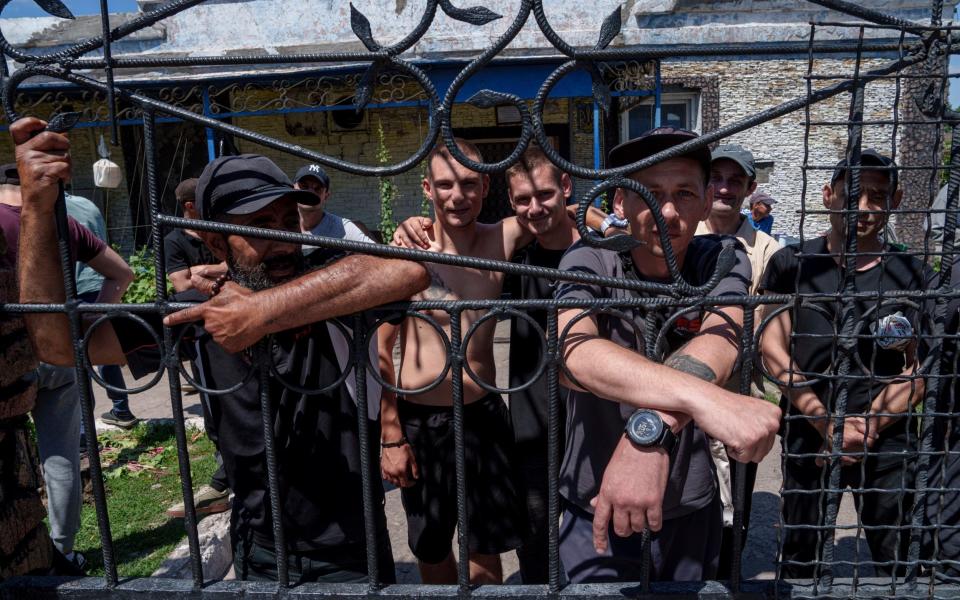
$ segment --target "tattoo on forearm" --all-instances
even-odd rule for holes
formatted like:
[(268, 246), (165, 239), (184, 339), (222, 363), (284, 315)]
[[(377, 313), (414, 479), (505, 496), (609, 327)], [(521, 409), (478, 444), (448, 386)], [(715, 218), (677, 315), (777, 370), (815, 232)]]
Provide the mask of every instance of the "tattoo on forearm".
[(686, 354), (674, 354), (667, 359), (664, 364), (672, 368), (689, 374), (714, 384), (718, 379), (716, 374), (710, 366), (696, 358)]

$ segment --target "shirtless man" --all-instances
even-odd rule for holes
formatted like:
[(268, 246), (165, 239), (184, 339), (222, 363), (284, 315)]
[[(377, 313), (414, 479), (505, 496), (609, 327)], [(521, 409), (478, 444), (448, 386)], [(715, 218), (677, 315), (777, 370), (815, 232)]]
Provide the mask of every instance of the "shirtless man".
[[(418, 560), (421, 577), (425, 583), (455, 583), (458, 575), (451, 542), (457, 519), (452, 407), (452, 371), (438, 386), (422, 394), (397, 398), (385, 391), (382, 402), (383, 476), (403, 488), (402, 497), (407, 516), (409, 546)], [(522, 509), (510, 475), (513, 438), (508, 411), (501, 396), (488, 393), (468, 376), (463, 379), (467, 471), (467, 505), (469, 528), (469, 567), (471, 583), (501, 583), (502, 571), (499, 554), (519, 547)], [(430, 251), (508, 261), (521, 237), (515, 220), (486, 225), (475, 222), (489, 188), (489, 177), (470, 170), (456, 161), (442, 144), (427, 157), (428, 170), (422, 186), (433, 204), (436, 218), (428, 234)], [(435, 380), (448, 360), (445, 346), (433, 327), (420, 319), (406, 319), (401, 326), (382, 325), (380, 339), (381, 370), (388, 381), (393, 379), (392, 350), (399, 332), (401, 345), (401, 364), (398, 383), (403, 390), (423, 387)], [(503, 273), (430, 264), (431, 286), (411, 299), (422, 300), (496, 299), (501, 295)], [(467, 361), (478, 378), (493, 384), (497, 379), (492, 347), (495, 321), (491, 319), (476, 331), (465, 351)], [(485, 311), (462, 311), (461, 324), (463, 334)], [(457, 140), (461, 151), (475, 160), (482, 161), (478, 149), (467, 141)], [(428, 311), (449, 336), (449, 315), (444, 311)]]

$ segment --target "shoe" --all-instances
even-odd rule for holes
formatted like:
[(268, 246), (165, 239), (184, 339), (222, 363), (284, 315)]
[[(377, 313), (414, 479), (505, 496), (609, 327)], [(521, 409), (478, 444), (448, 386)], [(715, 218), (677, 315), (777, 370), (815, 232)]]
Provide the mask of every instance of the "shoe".
[(118, 411), (115, 409), (111, 409), (110, 411), (101, 415), (101, 420), (106, 424), (112, 425), (127, 430), (131, 429), (139, 423), (139, 419), (130, 412), (128, 411)]
[(79, 552), (74, 551), (64, 557), (77, 568), (80, 572), (86, 573), (88, 568), (88, 564), (86, 559), (84, 555)]
[[(204, 485), (194, 493), (194, 500), (195, 512), (198, 516), (223, 512), (230, 509), (230, 503), (229, 499), (230, 491), (231, 490), (227, 489), (221, 492), (216, 490), (209, 485)], [(166, 512), (167, 515), (174, 518), (185, 518), (185, 505), (182, 501), (169, 508)]]

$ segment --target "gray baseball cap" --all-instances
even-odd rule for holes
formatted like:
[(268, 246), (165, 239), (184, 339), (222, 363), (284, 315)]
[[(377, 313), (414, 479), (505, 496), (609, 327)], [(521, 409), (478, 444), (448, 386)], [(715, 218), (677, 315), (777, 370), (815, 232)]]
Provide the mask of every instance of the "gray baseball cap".
[(712, 162), (722, 159), (728, 159), (733, 161), (739, 165), (747, 176), (753, 180), (756, 176), (756, 171), (753, 154), (748, 150), (737, 144), (726, 144), (718, 146), (712, 153), (711, 158)]

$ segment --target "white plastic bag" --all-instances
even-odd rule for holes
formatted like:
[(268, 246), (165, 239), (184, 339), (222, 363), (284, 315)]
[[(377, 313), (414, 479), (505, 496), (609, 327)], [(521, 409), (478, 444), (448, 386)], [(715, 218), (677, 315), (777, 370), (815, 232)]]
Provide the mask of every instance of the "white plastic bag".
[(115, 163), (106, 158), (102, 158), (93, 164), (94, 183), (96, 187), (105, 188), (116, 188), (120, 185), (123, 175), (121, 168)]

